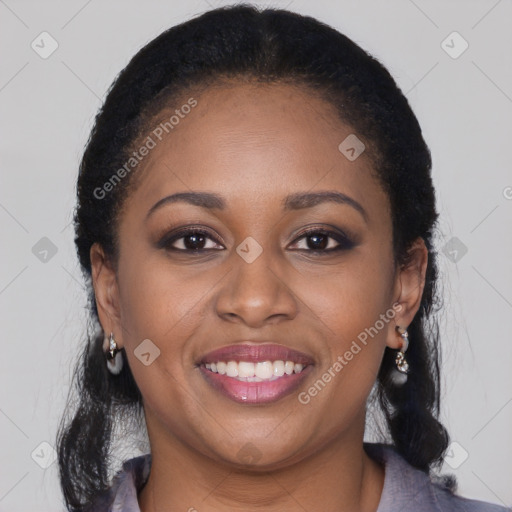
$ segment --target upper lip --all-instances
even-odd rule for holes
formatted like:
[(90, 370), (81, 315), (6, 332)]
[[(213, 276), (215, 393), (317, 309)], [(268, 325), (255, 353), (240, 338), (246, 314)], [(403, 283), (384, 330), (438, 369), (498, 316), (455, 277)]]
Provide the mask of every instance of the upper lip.
[(314, 364), (313, 358), (302, 352), (279, 344), (266, 342), (250, 342), (244, 341), (239, 343), (219, 348), (208, 353), (201, 357), (197, 364), (214, 363), (221, 361), (246, 361), (251, 362), (284, 360), (305, 365)]

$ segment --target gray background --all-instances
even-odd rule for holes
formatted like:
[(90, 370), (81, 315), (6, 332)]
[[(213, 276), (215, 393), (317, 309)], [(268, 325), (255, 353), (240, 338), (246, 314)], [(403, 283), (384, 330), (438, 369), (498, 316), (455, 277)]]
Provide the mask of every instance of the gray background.
[[(74, 252), (71, 221), (77, 166), (95, 114), (112, 80), (141, 46), (167, 28), (207, 9), (231, 2), (201, 1), (43, 1), (0, 0), (0, 33), (2, 64), (0, 71), (1, 157), (0, 213), (1, 233), (0, 298), (2, 351), (0, 381), (0, 511), (63, 511), (52, 445), (70, 382), (70, 371), (83, 337), (86, 301), (81, 275)], [(410, 100), (432, 151), (441, 222), (438, 242), (445, 304), (441, 321), (444, 362), (442, 419), (455, 442), (443, 468), (458, 475), (461, 495), (512, 506), (512, 339), (512, 237), (512, 173), (510, 167), (512, 92), (511, 32), (512, 6), (511, 0), (447, 1), (406, 0), (370, 1), (275, 1), (270, 4), (317, 17), (347, 34), (386, 65)], [(59, 43), (56, 51), (44, 60), (30, 45), (42, 46), (40, 34), (45, 30)], [(457, 58), (465, 43), (453, 33), (457, 31), (470, 46)]]

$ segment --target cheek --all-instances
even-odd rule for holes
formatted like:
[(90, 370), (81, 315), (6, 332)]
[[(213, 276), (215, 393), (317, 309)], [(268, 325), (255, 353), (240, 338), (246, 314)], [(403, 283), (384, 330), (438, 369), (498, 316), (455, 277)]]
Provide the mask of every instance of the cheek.
[[(173, 425), (174, 430), (181, 431), (184, 412), (191, 409), (189, 415), (198, 416), (194, 403), (190, 404), (190, 393), (186, 390), (192, 367), (189, 346), (194, 340), (196, 330), (203, 322), (208, 291), (212, 289), (218, 279), (218, 272), (205, 272), (173, 266), (164, 258), (146, 253), (140, 260), (133, 252), (119, 267), (121, 314), (123, 337), (130, 368), (147, 405), (153, 414), (162, 415), (160, 420), (168, 425)], [(183, 412), (177, 415), (170, 412), (178, 410)]]
[(200, 312), (206, 291), (213, 286), (214, 280), (211, 272), (198, 271), (197, 267), (175, 266), (161, 254), (146, 252), (140, 259), (133, 255), (119, 267), (122, 322), (137, 336), (149, 337), (153, 335), (162, 342), (179, 339), (173, 331), (183, 326), (190, 325), (191, 318)]
[(393, 326), (395, 311), (391, 306), (391, 284), (393, 279), (391, 255), (379, 257), (376, 252), (364, 250), (344, 265), (333, 268), (329, 275), (318, 276), (314, 279), (308, 280), (306, 304), (314, 313), (313, 318), (327, 341), (328, 350), (316, 376), (318, 385), (306, 391), (308, 396), (304, 396), (304, 401), (316, 401), (319, 408), (326, 407), (331, 409), (330, 400), (339, 411), (350, 415), (364, 402), (376, 378), (385, 346), (387, 330)]
[(309, 308), (313, 309), (315, 313), (323, 323), (327, 331), (331, 330), (331, 334), (339, 335), (340, 343), (356, 335), (363, 329), (375, 323), (381, 313), (385, 312), (391, 305), (393, 275), (391, 255), (384, 253), (380, 257), (377, 251), (369, 248), (361, 248), (345, 259), (341, 264), (329, 266), (308, 275), (307, 270), (301, 268), (302, 282), (297, 282), (297, 286), (302, 287), (302, 297)]
[[(209, 295), (208, 291), (213, 289), (219, 277), (217, 272), (174, 266), (164, 257), (145, 253), (145, 257), (140, 259), (130, 256), (130, 260), (119, 266), (120, 283), (121, 321), (123, 328), (123, 340), (134, 377), (145, 397), (157, 397), (159, 389), (168, 388), (167, 398), (176, 404), (181, 400), (180, 387), (169, 384), (185, 382), (190, 376), (190, 372), (193, 368), (191, 353), (196, 334), (206, 317), (205, 309)], [(139, 356), (149, 352), (150, 356)]]

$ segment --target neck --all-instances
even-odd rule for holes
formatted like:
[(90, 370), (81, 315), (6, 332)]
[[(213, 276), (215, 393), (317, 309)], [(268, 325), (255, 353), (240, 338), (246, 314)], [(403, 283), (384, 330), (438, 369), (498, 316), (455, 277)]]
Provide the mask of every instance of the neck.
[(291, 512), (309, 510), (335, 510), (339, 512), (376, 512), (381, 497), (384, 479), (384, 469), (367, 455), (363, 448), (362, 430), (356, 438), (347, 434), (327, 443), (313, 454), (292, 465), (266, 471), (240, 470), (206, 456), (177, 440), (152, 446), (152, 464), (148, 480), (138, 497), (141, 512), (173, 511), (206, 512), (233, 511), (256, 512)]

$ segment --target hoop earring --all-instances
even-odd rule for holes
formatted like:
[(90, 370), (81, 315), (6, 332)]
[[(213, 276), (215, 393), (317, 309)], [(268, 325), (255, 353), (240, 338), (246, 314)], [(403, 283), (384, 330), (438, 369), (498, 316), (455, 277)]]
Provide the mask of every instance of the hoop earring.
[(121, 371), (123, 367), (123, 362), (121, 350), (123, 349), (118, 348), (112, 332), (111, 332), (109, 337), (105, 336), (104, 340), (103, 349), (106, 357), (107, 367), (110, 372), (115, 375), (118, 375)]
[(408, 334), (407, 330), (397, 325), (396, 329), (402, 338), (402, 344), (396, 356), (395, 363), (396, 367), (393, 371), (391, 377), (392, 380), (395, 385), (399, 386), (403, 385), (407, 382), (409, 370), (409, 365), (406, 360), (404, 355), (409, 345)]

